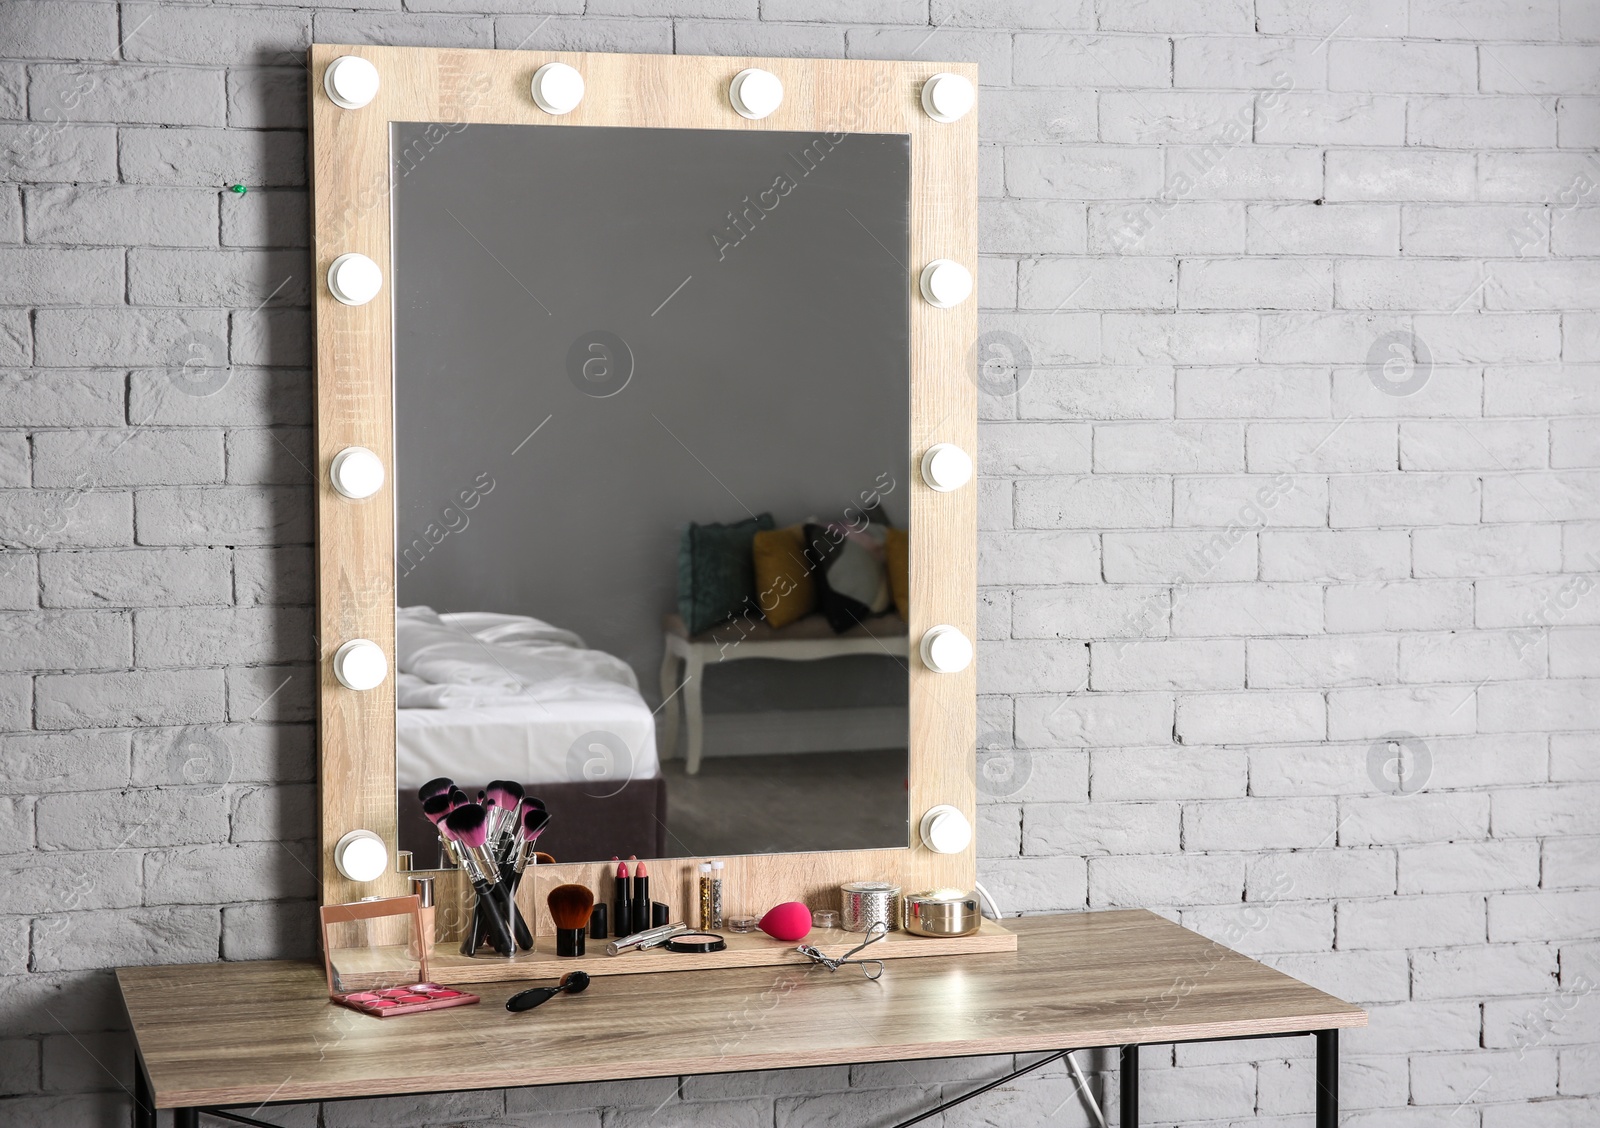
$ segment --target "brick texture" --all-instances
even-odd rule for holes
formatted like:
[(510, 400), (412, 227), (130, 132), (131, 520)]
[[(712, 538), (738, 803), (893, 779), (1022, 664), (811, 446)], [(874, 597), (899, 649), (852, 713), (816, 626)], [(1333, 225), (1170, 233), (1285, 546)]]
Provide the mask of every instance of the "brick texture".
[[(980, 870), (1008, 912), (1144, 905), (1374, 1010), (1372, 1028), (1346, 1037), (1345, 1125), (1577, 1128), (1600, 1113), (1600, 212), (1600, 17), (1586, 0), (384, 0), (190, 5), (14, 0), (0, 9), (0, 865), (0, 1122), (22, 1125), (126, 1123), (126, 1024), (104, 969), (118, 964), (304, 955), (312, 950), (315, 748), (311, 717), (310, 323), (303, 53), (308, 42), (972, 60), (981, 64), (980, 328), (1020, 337), (1030, 355), (1011, 394), (984, 392), (980, 444), (980, 689), (984, 728), (1029, 750), (1032, 774), (1016, 790), (981, 797)], [(348, 1102), (280, 1111), (287, 1123), (338, 1125), (838, 1125), (896, 1120), (1013, 1064), (981, 1059)], [(1313, 1081), (1306, 1047), (1286, 1040), (1148, 1052), (1145, 1123), (1285, 1127), (1309, 1123)], [(1059, 1064), (947, 1114), (944, 1124), (1092, 1123)], [(1115, 1062), (1091, 1052), (1083, 1060), (1115, 1123)]]

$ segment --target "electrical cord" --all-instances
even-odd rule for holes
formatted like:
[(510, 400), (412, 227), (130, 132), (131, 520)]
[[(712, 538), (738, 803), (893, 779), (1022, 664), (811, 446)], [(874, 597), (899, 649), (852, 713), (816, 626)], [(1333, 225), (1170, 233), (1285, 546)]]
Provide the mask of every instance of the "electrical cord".
[[(1074, 1052), (1067, 1052), (1065, 1056), (1066, 1063), (1078, 1090), (1087, 1105), (1099, 1128), (1107, 1128), (1107, 1122), (1101, 1107), (1078, 1064)], [(981, 883), (975, 881), (974, 888), (983, 906), (983, 915), (997, 921), (1003, 917), (995, 899)]]

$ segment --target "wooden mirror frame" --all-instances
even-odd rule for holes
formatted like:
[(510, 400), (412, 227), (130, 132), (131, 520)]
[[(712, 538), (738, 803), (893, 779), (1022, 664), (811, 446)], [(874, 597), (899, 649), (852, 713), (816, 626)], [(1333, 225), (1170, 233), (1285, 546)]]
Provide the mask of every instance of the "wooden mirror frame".
[[(324, 905), (405, 892), (405, 875), (393, 872), (366, 884), (345, 879), (334, 865), (334, 846), (349, 830), (370, 829), (396, 849), (394, 642), (396, 581), (393, 452), (390, 122), (441, 122), (416, 159), (447, 160), (451, 136), (474, 123), (800, 131), (826, 137), (858, 132), (909, 134), (911, 141), (911, 253), (906, 279), (911, 351), (910, 592), (908, 847), (726, 858), (731, 907), (754, 910), (789, 899), (835, 908), (837, 884), (854, 879), (885, 879), (910, 890), (934, 887), (973, 888), (976, 844), (957, 854), (935, 854), (920, 843), (920, 817), (934, 805), (953, 804), (975, 828), (976, 683), (974, 666), (955, 674), (934, 673), (915, 656), (916, 642), (935, 624), (952, 624), (976, 641), (976, 480), (953, 492), (936, 492), (923, 483), (918, 464), (927, 446), (948, 441), (975, 455), (977, 387), (974, 379), (977, 294), (954, 308), (935, 308), (921, 297), (918, 273), (932, 259), (955, 259), (976, 277), (977, 109), (952, 123), (938, 123), (922, 109), (921, 88), (930, 75), (950, 71), (978, 83), (975, 64), (440, 49), (321, 45), (309, 49), (315, 288), (321, 886)], [(332, 490), (329, 472), (333, 456), (347, 446), (365, 446), (380, 455), (389, 473), (379, 494), (351, 502)], [(374, 690), (354, 693), (335, 680), (330, 659), (342, 643), (359, 637), (377, 642), (389, 659), (390, 675)], [(384, 288), (369, 304), (348, 307), (333, 298), (326, 283), (330, 263), (346, 251), (368, 255), (383, 270)], [(566, 62), (584, 74), (587, 90), (579, 107), (562, 117), (543, 112), (529, 94), (533, 72), (547, 62)], [(363, 57), (380, 72), (378, 95), (362, 109), (342, 109), (323, 88), (325, 67), (345, 54)], [(747, 66), (770, 70), (784, 82), (783, 104), (765, 120), (748, 120), (732, 110), (727, 91), (731, 78)], [(655, 895), (686, 914), (695, 859), (652, 859)], [(609, 863), (538, 866), (539, 885), (576, 880), (604, 894)], [(439, 879), (441, 913), (471, 890), (454, 874)], [(524, 882), (521, 900), (549, 920), (532, 882)]]

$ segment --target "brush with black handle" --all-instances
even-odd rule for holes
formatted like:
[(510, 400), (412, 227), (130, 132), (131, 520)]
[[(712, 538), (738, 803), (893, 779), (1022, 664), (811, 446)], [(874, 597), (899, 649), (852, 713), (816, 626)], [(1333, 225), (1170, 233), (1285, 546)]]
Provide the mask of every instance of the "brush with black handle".
[[(502, 956), (511, 956), (515, 950), (515, 942), (499, 907), (503, 902), (499, 891), (498, 868), (486, 851), (487, 815), (483, 807), (468, 803), (451, 811), (445, 818), (445, 827), (460, 849), (464, 868), (477, 894), (482, 926), (486, 928), (490, 942)], [(467, 949), (476, 947), (475, 929), (469, 929), (467, 940), (463, 945), (463, 954), (472, 955)]]

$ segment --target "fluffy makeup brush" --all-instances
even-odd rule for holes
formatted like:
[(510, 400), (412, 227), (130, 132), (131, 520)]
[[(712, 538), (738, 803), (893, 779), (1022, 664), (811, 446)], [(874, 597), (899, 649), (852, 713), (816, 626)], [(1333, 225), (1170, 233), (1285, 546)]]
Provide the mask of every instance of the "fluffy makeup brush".
[(493, 780), (486, 787), (487, 800), (496, 806), (491, 831), (497, 854), (505, 861), (510, 850), (515, 845), (520, 822), (520, 811), (525, 792), (522, 785), (509, 780)]
[(528, 809), (523, 814), (511, 860), (510, 867), (514, 874), (519, 875), (534, 861), (537, 840), (550, 819), (549, 813), (541, 809)]
[(491, 942), (502, 955), (510, 956), (514, 950), (514, 943), (506, 921), (498, 909), (495, 891), (499, 876), (498, 869), (486, 851), (487, 827), (487, 812), (476, 804), (467, 804), (451, 811), (445, 818), (444, 825), (448, 836), (460, 845), (465, 869), (478, 895), (481, 914), (488, 929)]
[(487, 790), (487, 795), (494, 800), (497, 806), (506, 809), (514, 809), (524, 800), (525, 792), (523, 786), (512, 781), (500, 780), (490, 781)]
[(459, 864), (459, 855), (454, 840), (447, 835), (444, 820), (451, 810), (452, 804), (448, 794), (438, 794), (422, 802), (423, 813), (439, 832), (441, 847), (451, 867)]
[(436, 826), (440, 826), (453, 807), (449, 794), (438, 794), (423, 801), (422, 807), (424, 815)]
[(447, 795), (455, 786), (453, 780), (446, 777), (439, 777), (431, 780), (419, 787), (417, 794), (419, 801), (425, 802), (435, 796), (443, 794)]
[(452, 788), (448, 794), (452, 808), (463, 806), (470, 802), (469, 798), (465, 792), (459, 788)]
[(556, 928), (557, 956), (581, 956), (585, 954), (585, 940), (587, 924), (594, 904), (594, 894), (585, 886), (574, 884), (563, 884), (552, 889), (546, 899)]

